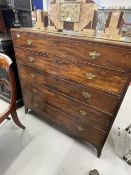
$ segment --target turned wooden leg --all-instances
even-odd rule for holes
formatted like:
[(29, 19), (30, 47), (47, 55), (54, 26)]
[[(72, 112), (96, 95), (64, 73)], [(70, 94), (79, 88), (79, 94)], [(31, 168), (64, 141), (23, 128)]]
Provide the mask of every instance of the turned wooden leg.
[(25, 108), (25, 114), (29, 113), (28, 112), (28, 108), (26, 106)]
[(14, 112), (11, 112), (11, 115), (13, 120), (16, 125), (23, 129), (25, 129), (25, 125), (24, 127), (19, 120), (18, 116), (17, 115), (16, 111), (12, 111)]

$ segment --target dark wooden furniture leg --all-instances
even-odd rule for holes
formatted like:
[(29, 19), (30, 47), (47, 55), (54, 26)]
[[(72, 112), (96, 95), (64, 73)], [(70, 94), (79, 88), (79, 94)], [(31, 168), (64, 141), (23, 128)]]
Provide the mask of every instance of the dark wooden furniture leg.
[(29, 113), (28, 112), (28, 108), (26, 106), (25, 108), (25, 114)]
[(102, 150), (103, 149), (99, 147), (95, 148), (97, 149), (97, 158), (100, 158)]

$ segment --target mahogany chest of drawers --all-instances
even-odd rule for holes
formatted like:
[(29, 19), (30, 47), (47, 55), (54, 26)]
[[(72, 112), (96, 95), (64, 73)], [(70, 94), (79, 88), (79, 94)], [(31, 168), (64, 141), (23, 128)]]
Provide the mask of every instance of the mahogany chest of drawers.
[(52, 34), (25, 29), (13, 29), (12, 34), (18, 68), (26, 112), (30, 109), (38, 113), (45, 118), (57, 124), (73, 135), (85, 140), (94, 145), (97, 150), (97, 156), (99, 157), (105, 142), (118, 111), (128, 87), (131, 77), (131, 45), (123, 42), (118, 42), (96, 39), (92, 39), (66, 35)]

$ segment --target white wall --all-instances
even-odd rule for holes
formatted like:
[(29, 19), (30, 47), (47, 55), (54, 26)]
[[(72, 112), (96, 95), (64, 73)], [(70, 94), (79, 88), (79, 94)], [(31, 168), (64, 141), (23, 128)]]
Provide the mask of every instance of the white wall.
[[(118, 7), (123, 6), (121, 7), (125, 6), (126, 8), (130, 7), (131, 9), (131, 0), (93, 0), (96, 2), (100, 5), (108, 8), (109, 7), (113, 7), (111, 6), (116, 7)], [(44, 10), (48, 10), (49, 5), (49, 1), (51, 0), (43, 0), (44, 4), (43, 2), (44, 6)]]
[(107, 7), (110, 6), (125, 6), (126, 7), (130, 6), (131, 8), (131, 0), (94, 0), (103, 6)]

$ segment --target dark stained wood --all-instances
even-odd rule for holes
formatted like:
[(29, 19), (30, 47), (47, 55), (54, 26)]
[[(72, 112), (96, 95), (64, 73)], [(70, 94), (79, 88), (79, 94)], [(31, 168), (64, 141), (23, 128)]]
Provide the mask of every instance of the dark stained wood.
[(2, 11), (0, 9), (0, 33), (4, 34), (5, 32), (6, 34), (6, 29), (4, 20)]
[(38, 113), (43, 115), (48, 119), (49, 119), (54, 122), (58, 125), (59, 125), (63, 128), (67, 130), (68, 130), (68, 132), (78, 137), (88, 140), (88, 141), (96, 146), (97, 146), (103, 143), (104, 139), (106, 134), (105, 133), (90, 126), (89, 124), (85, 123), (82, 122), (75, 119), (71, 116), (69, 114), (65, 113), (62, 111), (58, 109), (53, 107), (46, 103), (44, 103), (42, 98), (36, 95), (33, 95), (33, 96), (27, 99), (25, 95), (25, 101), (24, 99), (25, 104), (27, 107), (32, 109)]
[(66, 22), (65, 20), (63, 28), (66, 30), (74, 30), (74, 22)]
[(5, 120), (10, 118), (8, 117), (11, 113), (12, 118), (16, 125), (23, 129), (25, 129), (25, 128), (20, 122), (17, 115), (16, 110), (16, 86), (15, 81), (14, 74), (11, 67), (12, 63), (12, 61), (9, 57), (5, 55), (0, 53), (0, 68), (5, 69), (7, 72), (9, 76), (9, 81), (6, 80), (1, 77), (0, 78), (0, 85), (4, 85), (8, 88), (7, 89), (11, 91), (11, 101), (10, 105), (7, 110), (8, 111), (5, 111), (2, 115), (1, 117), (0, 115), (0, 124)]
[(94, 3), (94, 1), (92, 0), (86, 0), (86, 3)]
[(94, 12), (94, 14), (92, 24), (92, 29), (96, 29), (97, 24), (98, 20), (98, 13), (95, 9)]
[[(62, 79), (58, 76), (56, 76), (49, 74), (46, 72), (39, 71), (33, 68), (26, 65), (24, 65), (20, 63), (18, 66), (21, 80), (25, 80), (29, 81), (33, 83), (39, 84), (41, 86), (46, 86), (60, 93), (62, 93), (77, 100), (102, 111), (111, 115), (114, 114), (117, 104), (118, 106), (119, 98), (111, 95), (109, 95), (95, 89), (92, 89), (85, 86), (68, 81), (67, 81), (64, 79)], [(33, 75), (33, 73), (36, 77), (37, 78), (28, 75)]]
[(54, 26), (55, 28), (55, 26), (52, 20), (50, 18), (50, 26)]
[(124, 12), (121, 11), (118, 23), (117, 28), (120, 29), (121, 29), (123, 21), (122, 18), (123, 20)]
[(112, 15), (112, 12), (110, 10), (108, 17), (106, 21), (106, 23), (105, 27), (108, 28), (109, 27)]
[(92, 25), (92, 21), (91, 21), (82, 29), (91, 29)]
[[(116, 72), (112, 72), (106, 69), (102, 68), (97, 68), (91, 65), (77, 63), (66, 60), (62, 59), (64, 58), (54, 57), (53, 55), (41, 54), (42, 55), (28, 52), (20, 50), (15, 49), (16, 57), (17, 57), (19, 61), (21, 61), (26, 64), (33, 66), (36, 68), (43, 70), (51, 74), (62, 77), (68, 80), (72, 80), (88, 86), (89, 87), (98, 89), (107, 92), (121, 96), (122, 93), (126, 82), (127, 82), (127, 76), (122, 74), (117, 74)], [(86, 75), (87, 74), (93, 74), (94, 78), (92, 79), (88, 79)], [(33, 61), (29, 61), (29, 60), (31, 56), (35, 60)]]
[[(79, 39), (68, 37), (64, 37), (59, 35), (55, 35), (43, 33), (36, 33), (38, 34), (34, 36), (35, 32), (30, 32), (18, 31), (20, 32), (13, 32), (14, 41), (14, 45), (20, 46), (23, 47), (39, 52), (47, 52), (55, 55), (67, 59), (79, 60), (79, 61), (101, 66), (106, 67), (110, 69), (121, 71), (129, 72), (131, 67), (131, 48), (129, 47), (125, 48), (120, 46), (124, 43), (120, 41), (119, 45), (107, 44), (103, 42), (101, 43), (97, 43), (97, 39), (96, 41), (91, 40)], [(96, 59), (92, 59), (89, 55), (90, 52), (96, 52), (101, 54)], [(31, 45), (28, 45), (27, 42), (29, 40), (33, 41)], [(21, 36), (17, 38), (17, 33)]]
[[(73, 41), (82, 43), (86, 42), (90, 43), (97, 44), (104, 46), (105, 44), (105, 46), (120, 47), (127, 49), (130, 49), (130, 46), (131, 44), (128, 42), (116, 40), (109, 40), (108, 38), (106, 39), (91, 37), (87, 37), (79, 35), (70, 35), (63, 33), (53, 32), (55, 33), (49, 33), (45, 31), (43, 32), (38, 29), (30, 28), (19, 28), (19, 30), (14, 28), (12, 30), (12, 37), (13, 35), (14, 39), (19, 38), (22, 36), (20, 35), (20, 37), (17, 36), (17, 34), (21, 34), (24, 35), (25, 32), (28, 35), (32, 34), (33, 35), (37, 34), (39, 39), (40, 39), (39, 37), (41, 36), (41, 39), (46, 36), (50, 36), (60, 38), (63, 40), (63, 39), (68, 40), (73, 40)], [(17, 41), (18, 46), (17, 44), (18, 47), (21, 44), (19, 43), (18, 45), (18, 40)], [(29, 38), (30, 37), (26, 38), (29, 39)], [(16, 43), (15, 41), (14, 43)]]
[[(69, 114), (82, 121), (84, 121), (88, 123), (90, 123), (90, 125), (95, 127), (98, 129), (106, 131), (108, 128), (109, 124), (112, 119), (112, 116), (110, 116), (98, 110), (94, 110), (94, 109), (80, 103), (61, 94), (54, 92), (56, 91), (49, 90), (49, 89), (45, 87), (41, 87), (37, 85), (29, 83), (26, 81), (22, 81), (23, 94), (27, 100), (30, 98), (35, 94), (39, 94), (39, 96), (43, 98), (43, 102), (45, 102), (52, 106), (61, 110)], [(69, 107), (70, 105), (70, 109)], [(83, 114), (84, 112), (84, 116)]]
[(67, 130), (71, 133), (93, 144), (97, 150), (97, 156), (100, 157), (102, 149), (109, 133), (124, 97), (131, 79), (131, 44), (122, 42), (112, 41), (93, 38), (63, 35), (46, 33), (47, 32), (41, 32), (29, 29), (13, 29), (12, 32), (13, 40), (16, 54), (18, 69), (20, 77), (26, 113), (30, 109), (35, 111), (45, 118), (49, 119)]

